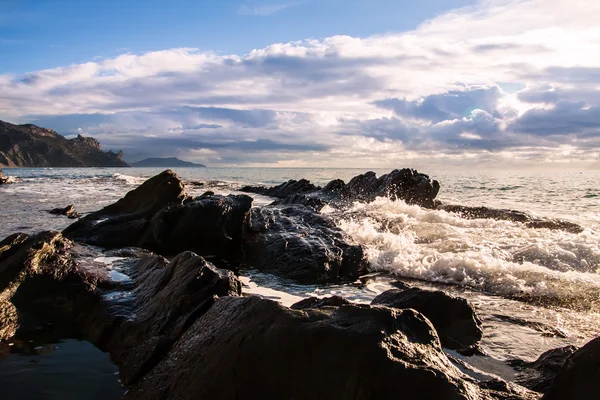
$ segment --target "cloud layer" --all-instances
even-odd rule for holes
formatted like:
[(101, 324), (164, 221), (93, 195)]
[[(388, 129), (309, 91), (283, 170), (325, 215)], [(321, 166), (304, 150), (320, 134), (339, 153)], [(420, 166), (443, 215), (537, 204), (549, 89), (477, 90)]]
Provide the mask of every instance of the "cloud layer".
[(414, 31), (363, 38), (339, 36), (288, 43), (279, 43), (241, 55), (223, 55), (186, 48), (133, 54), (15, 76), (0, 75), (0, 119), (44, 125), (67, 135), (81, 133), (96, 136), (106, 149), (124, 149), (128, 160), (159, 155), (174, 155), (208, 164), (366, 166), (422, 165), (426, 163), (491, 165), (549, 163), (580, 166), (599, 162), (600, 156), (600, 9), (600, 3), (583, 0), (485, 0), (476, 6), (455, 10), (424, 23)]

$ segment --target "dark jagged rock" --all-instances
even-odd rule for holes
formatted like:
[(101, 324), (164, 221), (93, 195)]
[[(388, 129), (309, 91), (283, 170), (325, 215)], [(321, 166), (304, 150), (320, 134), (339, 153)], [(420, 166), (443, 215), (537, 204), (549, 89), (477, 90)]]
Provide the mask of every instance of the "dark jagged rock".
[(148, 227), (151, 219), (161, 210), (170, 204), (181, 204), (186, 197), (183, 184), (176, 174), (169, 169), (151, 178), (135, 189), (127, 193), (125, 197), (99, 211), (90, 214), (66, 228), (63, 232), (68, 238), (91, 244), (109, 248), (135, 246), (139, 238)]
[(105, 153), (101, 149), (99, 142), (95, 139), (79, 135), (74, 139), (69, 140), (60, 135), (55, 131), (30, 124), (16, 125), (0, 121), (0, 166), (15, 167), (125, 167), (129, 166), (123, 161), (122, 151), (116, 154), (111, 151)]
[(475, 382), (467, 379), (451, 364), (441, 349), (435, 332), (426, 319), (413, 310), (393, 311), (387, 308), (365, 308), (353, 306), (334, 307), (317, 310), (291, 310), (272, 301), (253, 297), (227, 297), (219, 298), (206, 314), (197, 320), (181, 337), (162, 361), (126, 394), (125, 399), (239, 399), (381, 399), (397, 397), (400, 389), (402, 399), (455, 399), (500, 398), (492, 395), (496, 390), (480, 389)]
[(22, 240), (18, 236), (2, 242), (4, 250), (0, 264), (0, 340), (11, 336), (18, 330), (27, 332), (49, 322), (76, 337), (87, 339), (103, 350), (110, 352), (112, 359), (119, 365), (122, 379), (126, 384), (133, 383), (152, 368), (191, 324), (212, 306), (215, 296), (240, 295), (241, 285), (231, 271), (219, 270), (192, 252), (181, 253), (171, 261), (139, 249), (122, 249), (109, 254), (130, 257), (121, 263), (121, 273), (128, 279), (115, 281), (106, 265), (94, 260), (103, 254), (92, 248), (77, 245), (56, 232), (44, 232)]
[(1, 168), (0, 171), (0, 185), (3, 184), (8, 183), (8, 178), (4, 177)]
[(284, 199), (277, 204), (301, 204), (317, 209), (325, 204), (342, 205), (354, 201), (372, 202), (377, 197), (387, 197), (394, 200), (399, 199), (403, 200), (410, 204), (415, 204), (430, 208), (434, 208), (436, 204), (435, 199), (439, 190), (439, 182), (430, 179), (428, 175), (419, 173), (415, 170), (406, 168), (399, 170), (395, 170), (378, 178), (375, 173), (371, 171), (353, 178), (346, 184), (338, 179), (330, 182), (322, 189), (313, 185), (305, 179), (299, 181), (291, 180), (283, 184), (271, 188), (246, 186), (240, 190)]
[(162, 257), (156, 256), (132, 265), (130, 274), (134, 282), (132, 292), (131, 310), (120, 308), (124, 314), (133, 315), (122, 322), (108, 340), (101, 341), (107, 334), (97, 332), (97, 323), (88, 324), (88, 337), (92, 337), (111, 353), (112, 358), (120, 367), (122, 380), (126, 385), (135, 382), (156, 365), (180, 336), (188, 329), (191, 324), (211, 307), (214, 301), (214, 296), (236, 296), (241, 294), (241, 284), (232, 272), (218, 269), (208, 263), (202, 258), (191, 252), (184, 252), (177, 256), (170, 262)]
[(330, 306), (334, 306), (338, 307), (344, 305), (349, 305), (352, 303), (345, 298), (338, 296), (334, 295), (334, 296), (322, 298), (310, 297), (302, 300), (290, 306), (291, 309), (309, 309), (320, 308)]
[(555, 378), (564, 364), (566, 359), (570, 357), (577, 349), (574, 345), (550, 350), (542, 354), (536, 361), (528, 363), (521, 360), (512, 360), (508, 363), (518, 371), (515, 381), (520, 384), (528, 388), (538, 392), (545, 393), (553, 383)]
[(305, 179), (301, 179), (298, 181), (291, 179), (289, 181), (274, 187), (268, 188), (261, 186), (244, 186), (239, 190), (243, 192), (255, 193), (272, 197), (283, 198), (297, 194), (311, 193), (320, 189), (321, 188), (314, 185)]
[(253, 208), (248, 219), (244, 236), (246, 258), (246, 262), (258, 270), (269, 272), (304, 283), (320, 283), (337, 281), (340, 279), (353, 280), (366, 271), (367, 263), (361, 246), (348, 244), (341, 230), (328, 218), (300, 205), (283, 207), (275, 207)]
[(401, 309), (412, 308), (420, 312), (431, 321), (437, 332), (443, 347), (460, 350), (468, 348), (476, 344), (483, 337), (482, 324), (470, 303), (465, 299), (453, 296), (441, 291), (431, 291), (413, 287), (405, 290), (392, 289), (380, 294), (372, 301), (371, 305), (383, 305)]
[(49, 211), (50, 214), (61, 215), (66, 216), (71, 219), (74, 219), (79, 217), (79, 215), (75, 209), (74, 205), (71, 204), (63, 208), (57, 208), (50, 210)]
[(600, 392), (600, 337), (589, 342), (567, 358), (546, 393), (541, 400), (561, 400), (565, 399), (582, 400), (588, 400), (597, 399)]
[(68, 237), (81, 242), (107, 248), (115, 248), (131, 246), (145, 248), (163, 254), (173, 255), (183, 251), (190, 250), (202, 255), (215, 255), (228, 259), (239, 259), (241, 250), (241, 238), (244, 221), (252, 203), (252, 199), (245, 195), (216, 196), (204, 195), (194, 199), (188, 198), (185, 193), (183, 184), (176, 174), (168, 170), (142, 183), (140, 187), (130, 192), (121, 200), (85, 217), (65, 229), (63, 233)]
[(462, 218), (473, 219), (481, 219), (479, 218), (502, 220), (517, 222), (521, 222), (530, 228), (541, 228), (557, 230), (562, 230), (573, 233), (579, 233), (584, 230), (580, 225), (567, 221), (559, 219), (550, 219), (535, 217), (525, 212), (503, 209), (496, 209), (485, 207), (473, 207), (458, 205), (438, 205), (437, 209), (459, 214)]
[(393, 310), (386, 307), (330, 306), (319, 309), (291, 310), (274, 302), (256, 297), (239, 297), (241, 284), (230, 271), (219, 270), (194, 253), (184, 252), (170, 261), (142, 250), (131, 248), (107, 251), (106, 256), (132, 257), (112, 266), (128, 279), (114, 279), (112, 270), (96, 260), (100, 253), (94, 248), (77, 245), (56, 232), (45, 232), (31, 237), (16, 235), (1, 241), (0, 276), (6, 283), (0, 291), (0, 340), (11, 336), (16, 329), (30, 331), (48, 322), (109, 352), (119, 367), (122, 381), (130, 387), (126, 399), (256, 399), (294, 398), (363, 399), (393, 397), (401, 386), (404, 399), (436, 398), (451, 399), (534, 399), (529, 393), (504, 383), (481, 383), (467, 377), (451, 364), (441, 348), (435, 331), (427, 319), (414, 310)]

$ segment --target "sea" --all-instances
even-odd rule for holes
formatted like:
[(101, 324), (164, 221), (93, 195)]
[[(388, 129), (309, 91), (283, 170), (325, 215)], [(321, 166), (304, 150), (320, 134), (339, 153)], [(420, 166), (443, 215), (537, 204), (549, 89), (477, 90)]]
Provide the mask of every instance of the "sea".
[[(512, 359), (533, 360), (546, 350), (568, 345), (580, 346), (600, 334), (600, 171), (454, 170), (434, 168), (422, 171), (440, 182), (439, 200), (445, 203), (519, 210), (539, 217), (564, 219), (580, 225), (585, 229), (580, 233), (526, 227), (523, 223), (488, 219), (464, 219), (456, 214), (409, 205), (400, 200), (380, 198), (369, 204), (358, 202), (341, 211), (326, 206), (321, 212), (329, 214), (352, 242), (364, 245), (371, 269), (361, 285), (302, 285), (256, 271), (244, 271), (241, 277), (246, 293), (268, 297), (287, 305), (305, 297), (338, 294), (360, 303), (368, 303), (378, 294), (392, 287), (393, 280), (401, 280), (420, 287), (445, 290), (470, 300), (483, 322), (484, 336), (481, 345), (484, 355), (466, 357), (448, 350), (448, 354), (464, 363), (461, 369), (474, 377), (488, 376), (514, 380), (517, 374), (506, 362)], [(114, 202), (162, 169), (142, 168), (21, 168), (3, 170), (15, 183), (0, 186), (0, 239), (16, 232), (34, 233), (43, 230), (61, 230), (73, 222), (65, 217), (48, 214), (48, 210), (73, 204), (82, 215), (94, 211)], [(319, 186), (335, 179), (348, 180), (368, 169), (290, 168), (174, 168), (175, 172), (185, 181), (187, 194), (198, 195), (210, 190), (218, 194), (238, 194), (243, 185), (276, 185), (291, 179), (305, 178)], [(51, 366), (63, 360), (65, 373), (81, 371), (72, 361), (72, 356), (60, 356), (61, 342), (41, 344), (60, 348), (45, 355), (27, 354), (26, 357), (54, 357)], [(10, 351), (3, 361), (0, 352), (0, 384), (20, 369), (8, 373), (6, 366), (25, 355)], [(101, 380), (114, 373), (115, 367), (108, 361), (95, 364), (97, 378)], [(268, 204), (274, 199), (251, 194), (257, 207)], [(379, 175), (388, 173), (391, 169), (372, 169)], [(75, 340), (66, 337), (67, 348), (71, 348)], [(53, 398), (47, 391), (44, 398)]]

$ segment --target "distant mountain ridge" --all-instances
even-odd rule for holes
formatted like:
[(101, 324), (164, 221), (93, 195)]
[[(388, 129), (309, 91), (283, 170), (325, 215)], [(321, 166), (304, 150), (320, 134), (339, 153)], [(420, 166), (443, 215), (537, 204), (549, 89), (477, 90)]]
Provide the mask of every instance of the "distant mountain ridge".
[(17, 125), (6, 122), (0, 120), (0, 167), (129, 167), (123, 159), (123, 151), (115, 153), (111, 151), (103, 152), (99, 143), (96, 139), (79, 135), (73, 139), (67, 139), (53, 130), (31, 124)]
[(191, 162), (181, 160), (175, 157), (171, 157), (169, 158), (148, 158), (137, 162), (129, 163), (131, 167), (188, 167), (205, 168), (206, 166), (202, 164), (198, 164)]

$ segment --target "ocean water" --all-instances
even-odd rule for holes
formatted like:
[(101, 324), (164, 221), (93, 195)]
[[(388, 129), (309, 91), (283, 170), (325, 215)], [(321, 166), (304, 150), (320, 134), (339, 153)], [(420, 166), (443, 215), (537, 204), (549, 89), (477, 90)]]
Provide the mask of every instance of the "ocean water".
[[(470, 358), (470, 362), (488, 372), (510, 379), (513, 372), (500, 362), (511, 358), (534, 359), (545, 350), (569, 344), (579, 345), (600, 334), (600, 175), (597, 171), (572, 172), (506, 171), (452, 171), (431, 169), (423, 172), (440, 181), (441, 189), (437, 198), (446, 203), (514, 209), (549, 218), (561, 218), (581, 225), (585, 230), (577, 234), (555, 230), (526, 228), (522, 223), (487, 219), (468, 220), (444, 211), (430, 210), (381, 197), (371, 204), (357, 203), (342, 211), (325, 207), (321, 212), (328, 213), (351, 240), (364, 246), (375, 278), (366, 285), (301, 286), (264, 274), (249, 272), (243, 277), (246, 292), (260, 294), (288, 304), (307, 296), (344, 295), (355, 301), (366, 302), (390, 287), (390, 279), (404, 279), (425, 287), (439, 287), (471, 299), (484, 323), (485, 334), (482, 346), (489, 356), (481, 359)], [(64, 217), (47, 214), (47, 210), (72, 204), (82, 213), (94, 211), (117, 200), (162, 169), (142, 168), (81, 168), (77, 169), (5, 169), (3, 174), (16, 177), (17, 183), (0, 187), (0, 238), (15, 232), (31, 233), (47, 229), (61, 230), (73, 222)], [(338, 177), (346, 181), (366, 169), (179, 168), (175, 170), (185, 182), (188, 193), (198, 195), (208, 190), (221, 194), (236, 193), (241, 186), (248, 184), (276, 185), (291, 179), (306, 178), (321, 186)], [(251, 194), (258, 206), (268, 204), (272, 199)], [(373, 170), (379, 175), (390, 170)]]

